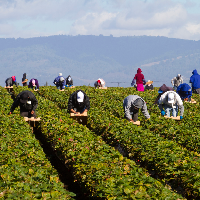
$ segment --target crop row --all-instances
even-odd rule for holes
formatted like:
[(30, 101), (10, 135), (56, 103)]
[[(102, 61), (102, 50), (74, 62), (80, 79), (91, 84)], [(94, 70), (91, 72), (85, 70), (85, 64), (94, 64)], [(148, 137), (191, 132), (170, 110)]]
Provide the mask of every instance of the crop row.
[[(0, 137), (1, 149), (0, 153), (1, 157), (0, 164), (0, 170), (1, 174), (0, 181), (0, 197), (4, 199), (71, 199), (74, 194), (67, 191), (63, 188), (63, 185), (60, 181), (56, 170), (52, 168), (51, 163), (47, 159), (39, 143), (35, 138), (29, 125), (17, 114), (12, 115), (8, 115), (10, 107), (13, 101), (8, 93), (5, 89), (1, 87), (0, 90), (0, 127), (1, 125), (0, 133)], [(19, 110), (15, 111), (19, 113)]]
[[(176, 143), (176, 141), (166, 139), (159, 134), (151, 130), (151, 126), (155, 126), (154, 123), (157, 124), (157, 128), (161, 124), (168, 124), (169, 129), (171, 128), (171, 124), (177, 123), (176, 126), (180, 125), (183, 126), (183, 122), (175, 122), (171, 120), (166, 120), (153, 114), (150, 121), (144, 120), (147, 125), (144, 127), (137, 127), (128, 122), (117, 115), (121, 116), (123, 111), (120, 107), (122, 107), (122, 98), (121, 101), (118, 94), (120, 91), (112, 90), (108, 91), (89, 89), (84, 88), (87, 94), (89, 95), (91, 104), (90, 116), (88, 120), (90, 128), (97, 131), (102, 136), (108, 140), (110, 144), (118, 142), (125, 147), (129, 154), (131, 156), (140, 161), (148, 168), (155, 170), (164, 180), (168, 181), (173, 180), (174, 185), (180, 184), (185, 189), (185, 195), (195, 197), (199, 196), (200, 180), (199, 174), (200, 162), (200, 156), (198, 152), (190, 151)], [(62, 93), (58, 91), (50, 92), (51, 90), (42, 89), (39, 93), (54, 101), (64, 109), (66, 109), (69, 96), (72, 91), (67, 90)], [(153, 101), (151, 100), (153, 111)], [(115, 103), (120, 100), (120, 104)], [(190, 105), (194, 107), (199, 105)], [(114, 105), (111, 103), (114, 102)]]
[[(89, 191), (92, 196), (99, 197), (105, 197), (108, 199), (167, 199), (165, 198), (175, 199), (182, 198), (181, 196), (164, 187), (162, 183), (150, 177), (146, 170), (144, 170), (138, 166), (135, 162), (122, 156), (119, 152), (105, 143), (101, 137), (97, 136), (86, 127), (79, 124), (70, 118), (65, 109), (62, 110), (57, 107), (56, 104), (47, 99), (45, 99), (36, 94), (39, 101), (38, 112), (42, 119), (42, 124), (41, 131), (45, 136), (47, 141), (51, 143), (58, 155), (64, 162), (73, 167), (73, 173), (76, 181), (80, 182), (81, 186)], [(19, 88), (14, 91), (19, 93)], [(59, 99), (55, 100), (58, 104)], [(54, 91), (50, 92), (54, 95)], [(41, 88), (39, 92), (40, 94)]]

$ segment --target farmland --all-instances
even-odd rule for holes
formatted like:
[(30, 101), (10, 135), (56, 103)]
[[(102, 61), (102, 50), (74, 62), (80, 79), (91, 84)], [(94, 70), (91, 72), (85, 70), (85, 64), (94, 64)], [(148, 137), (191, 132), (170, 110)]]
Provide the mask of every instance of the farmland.
[[(85, 198), (116, 199), (198, 199), (200, 195), (200, 133), (199, 104), (200, 96), (195, 94), (193, 96), (197, 104), (184, 103), (185, 110), (183, 120), (177, 121), (161, 117), (159, 109), (154, 103), (157, 95), (158, 87), (153, 91), (138, 92), (133, 88), (110, 88), (102, 90), (84, 86), (73, 88), (66, 88), (62, 92), (51, 86), (47, 86), (34, 93), (39, 102), (37, 113), (41, 119), (39, 127), (42, 137), (54, 150), (59, 159), (71, 172), (75, 182), (79, 185)], [(0, 193), (1, 197), (8, 198), (19, 195), (37, 198), (71, 199), (76, 198), (74, 193), (63, 188), (58, 172), (54, 169), (42, 150), (39, 142), (35, 137), (27, 123), (19, 115), (19, 109), (16, 109), (12, 115), (7, 115), (13, 101), (7, 91), (1, 87), (1, 143), (1, 189)], [(88, 125), (84, 126), (71, 119), (67, 109), (68, 99), (71, 93), (78, 89), (82, 89), (89, 96), (91, 107), (88, 114)], [(139, 113), (140, 126), (133, 125), (123, 118), (124, 114), (122, 103), (124, 98), (131, 94), (137, 94), (145, 100), (149, 112), (151, 116), (150, 120), (146, 120), (143, 115)], [(15, 96), (28, 87), (14, 87), (13, 95)], [(36, 191), (32, 185), (39, 185)]]

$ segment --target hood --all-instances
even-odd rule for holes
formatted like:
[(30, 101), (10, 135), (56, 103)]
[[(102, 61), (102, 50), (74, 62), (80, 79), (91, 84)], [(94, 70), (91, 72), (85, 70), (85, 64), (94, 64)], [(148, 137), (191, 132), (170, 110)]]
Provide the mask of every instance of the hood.
[(198, 75), (196, 68), (195, 70), (193, 70), (192, 74), (194, 75)]
[(133, 103), (134, 107), (138, 108), (138, 109), (143, 107), (144, 103), (142, 99), (140, 98), (136, 99)]
[(164, 84), (159, 88), (159, 91), (163, 91), (158, 93), (165, 93), (167, 91), (173, 91), (173, 88), (169, 87)]
[(137, 73), (141, 73), (142, 71), (139, 67), (137, 70)]

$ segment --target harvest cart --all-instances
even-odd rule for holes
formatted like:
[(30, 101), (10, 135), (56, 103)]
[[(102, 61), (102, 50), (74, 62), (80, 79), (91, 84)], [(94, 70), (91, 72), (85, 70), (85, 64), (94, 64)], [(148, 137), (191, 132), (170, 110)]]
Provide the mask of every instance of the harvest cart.
[(130, 122), (132, 123), (139, 126), (140, 125), (140, 121), (135, 121), (137, 122)]
[(13, 91), (13, 86), (8, 86), (6, 87), (5, 85), (5, 87), (9, 93)]
[(80, 124), (87, 125), (87, 113), (78, 114), (72, 113), (70, 113), (70, 117), (74, 119), (80, 123)]
[(180, 120), (180, 116), (175, 117), (171, 116), (172, 117), (163, 116), (166, 118), (170, 118), (176, 120)]

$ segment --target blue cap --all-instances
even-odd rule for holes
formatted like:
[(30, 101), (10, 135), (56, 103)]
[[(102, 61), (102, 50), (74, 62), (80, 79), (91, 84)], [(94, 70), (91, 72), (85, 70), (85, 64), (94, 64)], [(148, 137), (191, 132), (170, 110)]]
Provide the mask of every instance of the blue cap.
[(163, 91), (161, 90), (159, 90), (158, 93), (163, 93)]

